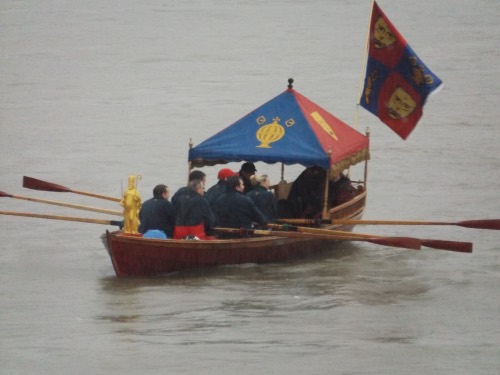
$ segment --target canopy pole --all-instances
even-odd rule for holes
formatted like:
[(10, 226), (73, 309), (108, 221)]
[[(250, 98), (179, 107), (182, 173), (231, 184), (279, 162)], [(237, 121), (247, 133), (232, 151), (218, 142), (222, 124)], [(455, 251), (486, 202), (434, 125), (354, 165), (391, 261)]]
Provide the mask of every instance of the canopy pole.
[[(329, 181), (330, 177), (331, 163), (330, 165), (330, 169), (326, 170), (325, 179), (325, 185), (324, 198), (322, 215), (322, 219), (327, 220), (331, 219), (330, 218), (328, 213), (328, 209)], [(330, 162), (331, 160), (331, 156), (332, 152), (330, 148), (328, 151), (329, 157)]]
[(329, 172), (327, 171), (326, 175), (325, 190), (324, 195), (323, 210), (322, 215), (322, 219), (327, 220), (329, 220), (328, 207), (328, 202), (329, 182)]
[[(188, 186), (189, 182), (189, 176), (191, 172), (192, 168), (192, 164), (191, 161), (188, 161), (188, 170), (187, 183)], [(189, 141), (189, 150), (191, 150), (193, 146), (192, 138), (190, 138)]]
[(284, 181), (284, 163), (281, 163), (281, 181)]

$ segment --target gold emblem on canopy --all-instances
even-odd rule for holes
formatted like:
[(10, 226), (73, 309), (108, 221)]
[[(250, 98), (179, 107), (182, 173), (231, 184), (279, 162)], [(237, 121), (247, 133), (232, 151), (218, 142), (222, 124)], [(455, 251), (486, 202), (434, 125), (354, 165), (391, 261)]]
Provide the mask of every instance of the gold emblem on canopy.
[(285, 130), (283, 126), (278, 123), (280, 119), (279, 117), (275, 117), (272, 123), (262, 126), (256, 133), (256, 139), (262, 143), (256, 147), (263, 148), (271, 148), (270, 144), (279, 140), (285, 135)]

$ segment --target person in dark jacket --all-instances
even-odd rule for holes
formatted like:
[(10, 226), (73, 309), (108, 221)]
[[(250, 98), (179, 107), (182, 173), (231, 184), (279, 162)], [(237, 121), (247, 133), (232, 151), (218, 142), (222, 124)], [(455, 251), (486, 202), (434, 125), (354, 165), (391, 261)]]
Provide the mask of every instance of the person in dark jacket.
[(153, 190), (153, 197), (143, 203), (139, 214), (140, 225), (138, 230), (146, 238), (172, 238), (175, 220), (174, 207), (169, 200), (169, 191), (167, 186), (163, 184), (158, 184)]
[(326, 171), (322, 168), (318, 166), (313, 166), (305, 169), (292, 184), (287, 200), (287, 205), (290, 211), (291, 217), (306, 218), (314, 218), (321, 214), (323, 206), (323, 201), (326, 178)]
[(265, 215), (269, 222), (275, 222), (277, 217), (277, 201), (275, 195), (269, 190), (270, 184), (270, 179), (268, 175), (262, 175), (256, 174), (251, 176), (250, 180), (254, 187), (255, 188), (245, 195), (250, 198), (255, 204), (260, 211)]
[(218, 173), (218, 182), (207, 190), (204, 196), (208, 201), (211, 207), (212, 207), (218, 197), (227, 192), (227, 179), (232, 176), (238, 176), (238, 174), (230, 169), (226, 168), (222, 168)]
[[(201, 180), (204, 186), (206, 182), (206, 174), (203, 172), (199, 170), (193, 170), (189, 175), (188, 179), (188, 183), (196, 179), (197, 180)], [(189, 190), (189, 186), (184, 186), (180, 188), (179, 188), (173, 196), (171, 200), (175, 207), (179, 198), (184, 195), (188, 195)]]
[(194, 179), (188, 185), (188, 190), (187, 194), (180, 196), (175, 206), (175, 220), (174, 239), (181, 239), (190, 236), (196, 237), (199, 239), (212, 239), (206, 236), (206, 231), (211, 231), (215, 224), (215, 217), (207, 201), (203, 196), (204, 192), (204, 186), (201, 180)]
[(329, 200), (331, 206), (337, 206), (342, 204), (350, 200), (356, 196), (356, 189), (352, 185), (351, 180), (345, 175), (341, 173), (337, 178), (330, 182), (329, 189)]
[(256, 168), (254, 164), (249, 162), (244, 162), (246, 163), (243, 163), (239, 172), (239, 175), (243, 181), (244, 185), (244, 192), (245, 194), (252, 190), (253, 188), (250, 178), (256, 172), (257, 172)]
[(217, 224), (222, 227), (235, 228), (251, 228), (255, 222), (264, 227), (266, 226), (268, 220), (260, 210), (256, 206), (250, 198), (244, 195), (244, 183), (240, 176), (233, 176), (228, 179), (227, 184), (227, 192), (219, 197), (214, 204), (214, 212), (217, 218)]

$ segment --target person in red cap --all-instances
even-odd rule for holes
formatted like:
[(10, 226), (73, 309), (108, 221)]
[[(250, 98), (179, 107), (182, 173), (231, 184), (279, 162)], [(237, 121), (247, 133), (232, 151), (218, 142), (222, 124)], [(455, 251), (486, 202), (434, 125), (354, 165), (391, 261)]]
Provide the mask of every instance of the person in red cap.
[(227, 179), (232, 176), (237, 176), (237, 173), (228, 168), (222, 168), (218, 173), (218, 182), (207, 190), (205, 193), (205, 197), (208, 201), (211, 207), (220, 195), (226, 192), (227, 188)]

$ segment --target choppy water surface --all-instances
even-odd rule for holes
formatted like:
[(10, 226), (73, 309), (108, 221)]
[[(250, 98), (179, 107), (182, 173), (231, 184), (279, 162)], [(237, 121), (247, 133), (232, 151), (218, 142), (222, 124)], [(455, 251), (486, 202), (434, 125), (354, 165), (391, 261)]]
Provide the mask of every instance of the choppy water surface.
[[(359, 243), (343, 244), (329, 254), (286, 264), (232, 266), (182, 273), (150, 279), (117, 280), (99, 237), (107, 226), (0, 216), (0, 367), (5, 374), (121, 373), (216, 374), (495, 374), (500, 368), (499, 232), (453, 227), (358, 227), (359, 232), (474, 242), (473, 255), (428, 249), (419, 252)], [(370, 5), (367, 1), (181, 1), (59, 2), (4, 1), (0, 6), (0, 99), (1, 190), (9, 193), (117, 209), (112, 203), (76, 195), (22, 190), (22, 175), (36, 177), (75, 189), (119, 196), (129, 174), (142, 174), (140, 189), (145, 199), (154, 185), (162, 181), (175, 190), (186, 182), (188, 141), (199, 142), (285, 90), (288, 77), (295, 77), (295, 89), (350, 124), (354, 118)], [(378, 4), (429, 67), (445, 82), (444, 90), (428, 99), (423, 119), (405, 143), (371, 115), (360, 110), (360, 128), (371, 128), (367, 219), (453, 221), (500, 217), (498, 138), (498, 52), (500, 4), (492, 0), (469, 2), (397, 1), (387, 0)], [(105, 215), (81, 212), (3, 197), (0, 209), (112, 219)], [(259, 170), (279, 178), (279, 166), (258, 165)], [(292, 179), (302, 168), (287, 168), (285, 178)], [(210, 184), (215, 183), (216, 170), (207, 170)]]

